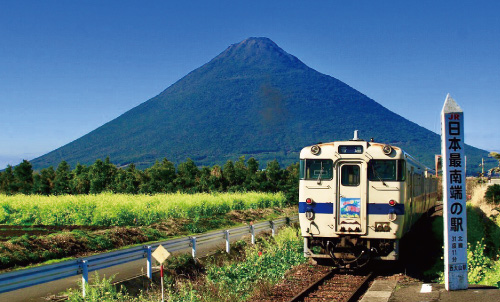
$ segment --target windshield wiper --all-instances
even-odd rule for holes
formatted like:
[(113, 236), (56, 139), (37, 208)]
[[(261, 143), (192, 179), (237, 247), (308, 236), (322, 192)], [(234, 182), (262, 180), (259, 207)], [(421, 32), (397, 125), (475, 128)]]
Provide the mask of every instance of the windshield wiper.
[(375, 176), (381, 181), (383, 185), (387, 187), (387, 185), (383, 180), (375, 169), (373, 163), (371, 166)]
[(324, 170), (323, 168), (323, 164), (321, 162), (321, 167), (318, 178), (317, 183), (319, 186), (321, 183), (321, 176)]

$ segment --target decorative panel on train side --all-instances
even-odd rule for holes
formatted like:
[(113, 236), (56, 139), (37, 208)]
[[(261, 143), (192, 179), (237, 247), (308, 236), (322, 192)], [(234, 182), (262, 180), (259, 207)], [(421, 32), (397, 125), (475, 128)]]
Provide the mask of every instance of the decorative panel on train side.
[(346, 198), (342, 197), (340, 201), (340, 217), (343, 218), (358, 218), (360, 217), (361, 205), (361, 199), (359, 198)]

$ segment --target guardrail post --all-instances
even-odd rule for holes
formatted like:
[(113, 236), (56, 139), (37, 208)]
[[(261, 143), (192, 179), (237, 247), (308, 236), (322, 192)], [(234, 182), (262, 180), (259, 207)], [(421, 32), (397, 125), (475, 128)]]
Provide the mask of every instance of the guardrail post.
[(192, 254), (193, 259), (196, 261), (196, 237), (191, 237)]
[(273, 238), (275, 235), (275, 226), (274, 221), (270, 221), (270, 224)]
[(255, 229), (253, 225), (250, 225), (251, 238), (251, 242), (254, 246), (255, 244)]
[(88, 283), (88, 261), (86, 260), (82, 260), (82, 294), (83, 298), (85, 298), (86, 292), (86, 287)]
[(230, 251), (230, 234), (229, 230), (227, 230), (225, 231), (226, 243), (226, 251), (229, 255)]
[(152, 279), (152, 250), (151, 252), (152, 247), (151, 246), (147, 246), (146, 248), (147, 258), (147, 276), (151, 281)]
[[(12, 272), (3, 274), (0, 281), (0, 293), (9, 292), (14, 284), (19, 288), (26, 288), (38, 284), (42, 284), (47, 282), (39, 280), (45, 280), (50, 277), (50, 280), (54, 280), (66, 278), (66, 274), (70, 271), (77, 275), (82, 274), (82, 293), (84, 297), (88, 288), (89, 280), (89, 262), (92, 262), (93, 269), (95, 267), (116, 265), (114, 260), (116, 256), (104, 256), (103, 259), (95, 261), (91, 258), (86, 260), (82, 259), (75, 260), (63, 269), (60, 264), (45, 265), (39, 268), (34, 268), (23, 271)], [(150, 259), (149, 255), (151, 246), (141, 246), (133, 248), (131, 259), (143, 259), (147, 257), (152, 267), (152, 252)], [(192, 255), (195, 262), (197, 254), (197, 237), (183, 237), (181, 244), (185, 247), (188, 240), (192, 249)], [(230, 252), (230, 230), (222, 232), (226, 240), (226, 252)], [(257, 231), (255, 225), (250, 225), (250, 231), (252, 234), (252, 243), (255, 244)], [(210, 235), (211, 241), (215, 241), (220, 242), (220, 238), (221, 230)], [(282, 219), (277, 223), (269, 222), (273, 232), (277, 231), (277, 227), (280, 226)], [(34, 272), (41, 277), (35, 279), (27, 278), (27, 276)], [(290, 223), (296, 223), (298, 220), (298, 215), (290, 217)], [(148, 278), (152, 275), (151, 271), (148, 266)], [(118, 262), (124, 263), (125, 257)], [(240, 234), (242, 230), (237, 230), (236, 233)], [(108, 261), (103, 265), (103, 260)], [(261, 224), (259, 224), (259, 230), (261, 230)], [(243, 234), (247, 231), (243, 229)], [(204, 245), (203, 240), (200, 244)], [(10, 286), (6, 289), (5, 285)]]
[(291, 225), (291, 221), (289, 217), (286, 217), (286, 225), (289, 226)]

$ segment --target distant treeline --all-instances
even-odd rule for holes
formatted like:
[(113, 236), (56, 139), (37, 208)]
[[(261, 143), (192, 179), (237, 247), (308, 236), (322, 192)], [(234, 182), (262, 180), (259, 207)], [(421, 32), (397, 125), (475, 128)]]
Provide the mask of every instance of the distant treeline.
[(9, 165), (0, 175), (0, 192), (8, 195), (21, 193), (26, 194), (56, 195), (71, 194), (97, 194), (105, 191), (118, 193), (139, 194), (147, 194), (181, 192), (187, 193), (210, 192), (243, 192), (247, 191), (266, 192), (274, 192), (283, 191), (286, 195), (287, 201), (292, 202), (298, 200), (298, 164), (293, 164), (283, 170), (276, 159), (267, 163), (266, 169), (259, 171), (259, 162), (252, 157), (245, 162), (245, 157), (240, 157), (238, 161), (227, 161), (222, 167), (218, 165), (207, 167), (198, 168), (191, 158), (175, 167), (173, 163), (165, 159), (144, 170), (136, 169), (134, 163), (120, 169), (110, 162), (109, 156), (103, 161), (99, 159), (89, 166), (79, 164), (72, 170), (67, 162), (62, 161), (55, 170), (52, 166), (36, 172), (33, 171), (31, 163), (26, 160), (14, 167)]

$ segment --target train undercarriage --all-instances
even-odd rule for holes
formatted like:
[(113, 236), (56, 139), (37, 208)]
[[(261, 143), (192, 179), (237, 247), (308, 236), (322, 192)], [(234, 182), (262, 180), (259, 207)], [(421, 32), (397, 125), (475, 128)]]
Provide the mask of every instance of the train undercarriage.
[(391, 239), (373, 239), (361, 238), (358, 236), (342, 236), (333, 238), (320, 238), (304, 237), (304, 256), (316, 259), (320, 259), (331, 258), (335, 266), (339, 268), (354, 269), (361, 268), (373, 260), (398, 260), (399, 241)]

